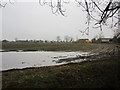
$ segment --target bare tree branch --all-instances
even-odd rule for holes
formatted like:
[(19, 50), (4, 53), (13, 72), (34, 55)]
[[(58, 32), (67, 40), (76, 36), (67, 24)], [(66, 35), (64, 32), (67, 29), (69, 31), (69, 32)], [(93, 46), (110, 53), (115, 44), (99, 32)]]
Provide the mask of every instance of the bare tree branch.
[[(112, 20), (112, 24), (114, 19), (118, 19), (118, 21), (114, 23), (116, 24), (114, 25), (115, 27), (118, 23), (119, 20), (120, 22), (120, 17), (116, 17), (117, 12), (119, 12), (120, 10), (120, 1), (118, 0), (110, 0), (106, 2), (104, 1), (106, 0), (75, 0), (75, 2), (77, 2), (80, 8), (81, 6), (85, 11), (87, 15), (86, 17), (87, 19), (87, 28), (81, 33), (85, 33), (87, 32), (88, 34), (90, 27), (90, 25), (92, 20), (96, 22), (95, 25), (100, 25), (96, 27), (100, 28), (100, 30), (102, 30), (102, 26), (105, 25), (106, 25), (107, 20), (111, 18)], [(39, 0), (39, 4), (42, 6), (47, 5), (51, 8), (53, 14), (60, 14), (65, 17), (66, 16), (65, 14), (66, 10), (62, 8), (64, 7), (64, 5), (69, 3), (69, 0), (68, 1), (64, 0), (49, 0), (49, 2), (46, 0)], [(2, 0), (0, 0), (0, 7), (4, 7), (9, 3), (2, 3)], [(11, 0), (9, 0), (10, 5), (11, 4), (13, 4), (15, 3)]]

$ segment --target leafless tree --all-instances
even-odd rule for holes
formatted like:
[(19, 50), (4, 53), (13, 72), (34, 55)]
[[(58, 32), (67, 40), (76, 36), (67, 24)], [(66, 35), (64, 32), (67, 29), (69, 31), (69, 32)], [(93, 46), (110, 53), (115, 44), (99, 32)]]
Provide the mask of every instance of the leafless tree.
[(116, 30), (114, 30), (114, 37), (116, 37), (116, 38), (120, 37), (120, 30), (118, 29)]
[(13, 4), (14, 4), (15, 0), (9, 0), (5, 2), (6, 1), (0, 0), (0, 8), (4, 8), (8, 3)]
[(73, 42), (74, 40), (74, 38), (70, 37), (70, 42)]
[(65, 42), (69, 42), (71, 39), (67, 34), (64, 38)]
[(1, 0), (0, 1), (0, 7), (4, 7), (8, 4), (6, 3), (3, 4)]
[[(107, 20), (111, 19), (112, 21), (112, 27), (117, 27), (115, 26), (120, 25), (120, 14), (118, 16), (117, 13), (120, 13), (120, 2), (119, 0), (74, 0), (73, 2), (77, 3), (78, 7), (82, 7), (83, 9), (84, 12), (85, 10), (87, 17), (87, 22), (86, 20), (87, 28), (83, 31), (80, 32), (83, 33), (84, 35), (84, 33), (88, 34), (89, 32), (89, 27), (90, 29), (89, 24), (90, 26), (91, 21), (95, 21), (95, 28), (100, 28), (102, 31), (102, 26), (105, 25), (107, 25)], [(50, 6), (50, 7), (52, 11), (52, 13), (57, 14), (61, 14), (63, 16), (67, 16), (65, 15), (66, 9), (64, 9), (64, 5), (67, 4), (71, 3), (70, 2), (70, 0), (39, 0), (39, 3), (41, 6), (46, 5)], [(0, 7), (5, 7), (8, 3), (3, 3), (2, 0), (0, 0)], [(8, 0), (10, 4), (11, 3), (12, 5), (14, 2), (14, 0)]]
[(62, 41), (61, 40), (60, 36), (58, 36), (56, 37), (57, 41), (58, 42)]
[[(86, 13), (87, 15), (87, 22), (86, 20), (87, 28), (83, 31), (79, 31), (84, 34), (84, 33), (88, 34), (89, 32), (89, 26), (91, 21), (96, 21), (95, 24), (95, 28), (99, 28), (98, 27), (102, 30), (102, 26), (105, 25), (107, 25), (107, 20), (110, 19), (112, 20), (112, 27), (115, 27), (120, 21), (120, 16), (117, 16), (118, 11), (119, 13), (120, 7), (120, 1), (118, 0), (75, 0), (75, 1), (78, 5), (80, 8), (81, 6)], [(55, 0), (57, 1), (51, 0), (39, 0), (40, 5), (49, 5), (51, 9), (54, 14), (58, 14), (57, 13), (62, 15), (65, 16), (64, 12), (67, 10), (63, 9), (64, 5), (69, 3), (69, 0), (65, 1), (67, 0)], [(116, 22), (113, 20), (118, 19), (117, 22)]]

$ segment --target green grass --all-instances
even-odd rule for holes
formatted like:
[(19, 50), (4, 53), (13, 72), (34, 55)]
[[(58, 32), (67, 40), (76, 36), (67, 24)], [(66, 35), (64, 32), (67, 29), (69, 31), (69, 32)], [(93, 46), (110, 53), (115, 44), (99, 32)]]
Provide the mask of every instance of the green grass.
[(98, 49), (100, 50), (104, 48), (110, 48), (112, 47), (113, 49), (114, 45), (112, 44), (100, 44), (86, 43), (41, 43), (27, 42), (3, 42), (2, 45), (2, 49), (5, 50), (17, 50), (32, 51), (38, 50), (41, 51), (90, 51)]
[(120, 88), (119, 83), (120, 85), (120, 60), (118, 60), (118, 58), (111, 57), (111, 58), (105, 60), (95, 61), (90, 62), (88, 61), (80, 63), (70, 64), (58, 66), (46, 67), (31, 68), (27, 69), (19, 70), (15, 70), (7, 71), (3, 72), (3, 88)]

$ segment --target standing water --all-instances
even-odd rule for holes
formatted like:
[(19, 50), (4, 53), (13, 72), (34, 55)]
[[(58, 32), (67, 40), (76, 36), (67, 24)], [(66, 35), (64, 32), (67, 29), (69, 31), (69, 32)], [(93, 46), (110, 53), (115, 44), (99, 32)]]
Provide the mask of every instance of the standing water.
[(52, 52), (42, 51), (38, 51), (36, 52), (2, 52), (2, 70), (16, 69), (20, 69), (30, 67), (37, 67), (48, 66), (59, 65), (68, 63), (69, 62), (65, 62), (57, 63), (57, 62), (59, 59), (64, 58), (76, 57), (76, 55), (88, 54), (86, 53), (88, 52)]

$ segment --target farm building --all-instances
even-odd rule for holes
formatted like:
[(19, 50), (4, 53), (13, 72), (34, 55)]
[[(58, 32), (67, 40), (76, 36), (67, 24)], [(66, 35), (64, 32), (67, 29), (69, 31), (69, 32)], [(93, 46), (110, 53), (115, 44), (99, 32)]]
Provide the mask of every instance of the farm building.
[(99, 41), (102, 43), (110, 43), (112, 39), (113, 38), (101, 38)]

